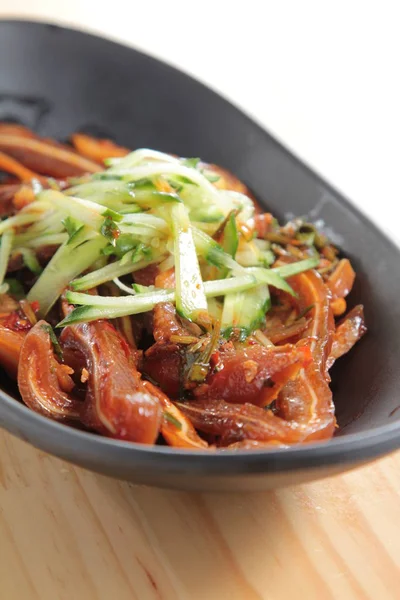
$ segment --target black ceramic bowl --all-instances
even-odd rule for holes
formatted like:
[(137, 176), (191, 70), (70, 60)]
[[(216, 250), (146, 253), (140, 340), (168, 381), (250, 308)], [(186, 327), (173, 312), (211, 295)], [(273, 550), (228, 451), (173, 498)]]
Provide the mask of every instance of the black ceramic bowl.
[(181, 451), (165, 447), (147, 447), (115, 441), (60, 425), (32, 412), (18, 401), (16, 392), (3, 374), (0, 395), (0, 425), (15, 435), (46, 451), (89, 469), (137, 483), (185, 489), (212, 490), (255, 490), (295, 483), (333, 474), (369, 461), (400, 446), (400, 412), (394, 411), (399, 403), (400, 374), (398, 364), (398, 347), (400, 339), (400, 306), (399, 301), (400, 251), (370, 222), (334, 190), (283, 148), (262, 129), (229, 103), (199, 83), (175, 69), (136, 51), (90, 35), (46, 24), (0, 21), (0, 120), (15, 120), (34, 128), (41, 134), (64, 139), (77, 130), (113, 137), (121, 144), (132, 148), (147, 146), (185, 156), (197, 156), (230, 169), (252, 189), (262, 204), (280, 217), (293, 213), (323, 220), (335, 234), (343, 252), (350, 257), (358, 274), (349, 304), (364, 303), (369, 333), (349, 355), (339, 361), (333, 376), (333, 390), (340, 430), (333, 441), (280, 450), (211, 453)]

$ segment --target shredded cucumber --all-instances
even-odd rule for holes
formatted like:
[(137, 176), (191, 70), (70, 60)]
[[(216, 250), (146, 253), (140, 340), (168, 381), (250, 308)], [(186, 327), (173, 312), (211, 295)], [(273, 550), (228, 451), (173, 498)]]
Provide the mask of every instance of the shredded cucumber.
[(109, 218), (116, 222), (121, 221), (123, 217), (119, 213), (90, 200), (69, 196), (54, 190), (45, 190), (39, 194), (39, 199), (48, 201), (64, 213), (78, 220), (96, 231), (100, 231), (103, 227), (105, 218)]
[[(62, 192), (54, 189), (37, 190), (35, 201), (14, 216), (0, 222), (0, 291), (5, 289), (3, 282), (11, 252), (22, 254), (25, 265), (38, 277), (27, 298), (39, 301), (41, 317), (45, 315), (68, 286), (74, 291), (67, 292), (69, 301), (79, 306), (63, 321), (62, 325), (95, 319), (121, 317), (150, 310), (160, 301), (174, 302), (178, 313), (184, 318), (200, 322), (207, 311), (215, 320), (221, 321), (224, 334), (229, 335), (233, 328), (245, 337), (261, 324), (270, 305), (269, 285), (295, 295), (286, 278), (318, 266), (318, 256), (274, 268), (269, 268), (276, 258), (268, 241), (251, 239), (254, 223), (254, 202), (245, 195), (231, 190), (219, 189), (212, 185), (213, 175), (199, 159), (183, 159), (142, 147), (124, 157), (107, 161), (109, 168), (103, 172), (75, 179), (76, 185)], [(176, 290), (165, 290), (135, 286), (135, 291), (118, 278), (151, 265), (158, 264), (161, 272), (171, 268), (175, 269)], [(112, 280), (126, 296), (103, 297), (80, 293)], [(42, 272), (35, 250), (47, 245), (60, 246)]]
[(172, 225), (174, 237), (174, 246), (175, 268), (176, 290), (177, 294), (176, 305), (177, 310), (180, 315), (190, 320), (196, 320), (201, 311), (207, 312), (207, 303), (203, 288), (203, 284), (201, 275), (190, 223), (186, 207), (182, 204), (176, 204), (171, 208)]
[(93, 233), (88, 227), (84, 227), (72, 238), (66, 242), (59, 248), (29, 292), (28, 297), (29, 302), (37, 301), (39, 304), (39, 310), (40, 316), (44, 317), (57, 300), (64, 290), (73, 279), (92, 265), (99, 256), (101, 251), (108, 242), (103, 236)]
[(221, 329), (224, 336), (229, 337), (232, 332), (237, 331), (240, 339), (244, 339), (253, 331), (258, 328), (265, 319), (265, 315), (270, 307), (270, 293), (267, 285), (259, 285), (250, 290), (230, 295), (225, 297), (222, 316)]
[(223, 250), (227, 253), (234, 259), (238, 248), (239, 240), (239, 236), (237, 227), (236, 222), (235, 214), (232, 212), (229, 216), (225, 225), (223, 232), (223, 241), (222, 246)]
[(275, 273), (285, 278), (302, 273), (303, 272), (317, 267), (319, 263), (319, 256), (311, 257), (310, 258), (292, 263), (271, 269)]
[(27, 213), (22, 214), (22, 213), (16, 215), (8, 218), (1, 222), (0, 223), (0, 235), (7, 231), (8, 231), (17, 227), (33, 223), (41, 218), (41, 214), (38, 212), (33, 212)]
[(57, 246), (62, 244), (67, 241), (69, 237), (67, 233), (54, 233), (56, 234), (49, 233), (45, 233), (41, 235), (32, 239), (22, 239), (18, 234), (14, 238), (14, 249), (17, 250), (23, 243), (23, 247), (30, 248), (39, 248), (45, 246)]
[(33, 273), (37, 275), (41, 273), (43, 269), (42, 268), (35, 254), (32, 249), (28, 248), (20, 248), (18, 252), (22, 255), (23, 262), (26, 267)]
[(258, 281), (266, 284), (271, 285), (276, 288), (284, 291), (288, 293), (293, 296), (296, 295), (291, 287), (279, 273), (274, 270), (256, 267), (252, 268), (248, 268), (246, 272), (253, 274)]
[(131, 262), (135, 251), (131, 251), (124, 255), (124, 259), (109, 264), (78, 279), (71, 281), (70, 286), (73, 289), (77, 291), (84, 291), (92, 288), (112, 280), (117, 277), (129, 274), (142, 269), (152, 264), (158, 263), (165, 259), (165, 254), (158, 254), (147, 260), (141, 260), (135, 263)]
[(223, 248), (209, 236), (205, 233), (197, 229), (193, 228), (193, 234), (196, 250), (208, 263), (217, 267), (231, 271), (236, 274), (245, 273), (245, 269), (234, 260), (228, 253), (224, 252)]
[[(152, 309), (158, 302), (175, 302), (177, 295), (174, 290), (156, 289), (151, 289), (135, 285), (135, 290), (139, 292), (135, 296), (115, 297), (98, 296), (68, 291), (66, 296), (69, 303), (82, 305), (70, 313), (59, 325), (60, 327), (79, 322), (94, 320), (101, 318), (113, 318), (145, 312)], [(257, 283), (254, 277), (249, 275), (228, 279), (209, 281), (205, 282), (203, 292), (208, 297), (216, 297), (227, 294), (231, 294), (254, 287)]]
[(159, 161), (176, 164), (180, 163), (180, 159), (165, 153), (146, 148), (140, 148), (130, 153), (126, 156), (120, 159), (113, 159), (112, 166), (108, 171), (110, 173), (117, 173), (121, 170), (128, 170), (133, 168), (142, 162)]
[[(14, 234), (14, 232), (11, 228), (11, 230), (5, 231), (1, 237), (0, 254), (0, 286), (2, 286), (7, 271), (8, 263), (11, 251)], [(8, 289), (4, 287), (2, 293)]]

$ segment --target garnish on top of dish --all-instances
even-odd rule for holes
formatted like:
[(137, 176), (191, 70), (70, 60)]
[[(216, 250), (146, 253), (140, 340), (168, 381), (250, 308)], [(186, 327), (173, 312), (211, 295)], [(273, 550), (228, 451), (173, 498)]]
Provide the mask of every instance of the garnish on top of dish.
[(113, 438), (146, 444), (165, 443), (176, 447), (194, 449), (283, 447), (332, 437), (336, 426), (329, 371), (335, 361), (351, 349), (366, 331), (361, 304), (346, 313), (346, 299), (356, 277), (351, 265), (315, 226), (299, 218), (281, 226), (271, 214), (261, 212), (248, 188), (228, 171), (193, 158), (181, 158), (150, 149), (128, 150), (108, 141), (74, 133), (71, 146), (41, 138), (19, 125), (0, 124), (0, 169), (6, 173), (0, 186), (0, 364), (17, 381), (23, 403), (42, 415)]

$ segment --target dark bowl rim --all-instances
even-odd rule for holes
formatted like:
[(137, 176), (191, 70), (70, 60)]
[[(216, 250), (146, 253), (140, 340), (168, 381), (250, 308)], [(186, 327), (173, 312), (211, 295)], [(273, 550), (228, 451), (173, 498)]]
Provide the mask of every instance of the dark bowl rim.
[[(0, 409), (0, 413), (5, 409), (0, 419), (4, 424), (4, 416), (9, 416), (14, 425), (20, 429), (21, 421), (31, 424), (39, 434), (45, 435), (52, 432), (56, 438), (62, 437), (74, 447), (74, 442), (86, 444), (87, 449), (116, 451), (120, 457), (132, 453), (132, 460), (139, 455), (145, 460), (155, 456), (175, 462), (178, 458), (189, 462), (196, 470), (204, 467), (204, 459), (212, 457), (207, 466), (210, 472), (228, 469), (237, 472), (246, 470), (250, 467), (264, 467), (266, 462), (276, 470), (294, 470), (310, 466), (314, 458), (317, 465), (354, 462), (356, 453), (358, 458), (371, 458), (400, 447), (400, 420), (363, 431), (336, 437), (330, 440), (296, 445), (286, 448), (280, 448), (241, 450), (199, 450), (181, 449), (165, 446), (149, 446), (107, 438), (93, 433), (75, 429), (34, 412), (0, 388), (0, 399), (5, 403)], [(335, 195), (343, 206), (371, 229), (398, 253), (400, 246), (339, 191), (298, 157), (265, 129), (263, 125), (225, 96), (184, 71), (154, 56), (107, 36), (76, 25), (62, 24), (56, 21), (26, 18), (10, 18), (6, 17), (0, 19), (0, 24), (39, 26), (51, 26), (67, 32), (71, 32), (105, 41), (161, 63), (169, 69), (182, 74), (222, 99), (242, 114), (244, 118), (254, 124), (299, 167), (308, 172), (311, 177)], [(22, 439), (29, 440), (29, 436), (22, 435)], [(241, 465), (244, 469), (235, 469)]]

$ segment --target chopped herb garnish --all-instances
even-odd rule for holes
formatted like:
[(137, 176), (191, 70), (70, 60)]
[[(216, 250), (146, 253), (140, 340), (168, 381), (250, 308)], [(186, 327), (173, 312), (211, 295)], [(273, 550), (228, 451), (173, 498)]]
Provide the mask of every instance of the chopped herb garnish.
[(220, 180), (220, 176), (216, 174), (212, 173), (208, 171), (203, 171), (204, 176), (208, 179), (209, 182), (214, 183)]
[(96, 173), (91, 177), (95, 180), (106, 181), (119, 180), (123, 180), (124, 177), (122, 175), (118, 175), (113, 173)]
[(68, 234), (69, 238), (69, 239), (83, 227), (82, 223), (76, 219), (70, 216), (69, 216), (62, 220), (62, 224), (63, 224)]
[(315, 306), (316, 305), (312, 304), (303, 309), (298, 315), (296, 319), (297, 320), (299, 320), (307, 315), (307, 313), (315, 307)]
[(60, 362), (63, 362), (63, 353), (61, 347), (55, 334), (52, 328), (48, 323), (42, 325), (42, 329), (48, 333), (49, 334), (50, 340), (53, 346), (53, 349), (57, 357), (59, 358)]
[(111, 216), (107, 215), (102, 226), (100, 230), (101, 234), (106, 238), (111, 241), (113, 241), (117, 239), (120, 233), (120, 231), (118, 227), (114, 221)]
[(8, 292), (11, 295), (16, 299), (19, 300), (25, 297), (26, 294), (22, 285), (17, 279), (11, 278), (5, 278), (4, 283), (8, 284), (9, 288)]
[(197, 166), (201, 161), (201, 159), (199, 158), (188, 158), (183, 161), (183, 165), (184, 165), (190, 168), (196, 168)]
[(132, 263), (136, 263), (145, 258), (149, 260), (151, 259), (152, 255), (152, 249), (144, 244), (143, 243), (139, 243), (136, 247), (132, 255), (132, 260), (131, 258)]
[(166, 411), (164, 411), (163, 415), (166, 420), (170, 423), (174, 425), (177, 429), (181, 430), (182, 428), (182, 426), (179, 420), (173, 416), (170, 412)]
[(38, 275), (42, 272), (42, 268), (38, 260), (34, 251), (28, 248), (24, 248), (20, 250), (24, 266), (28, 268), (33, 274)]
[(156, 188), (153, 182), (150, 178), (143, 178), (134, 182), (130, 182), (130, 185), (134, 188), (132, 189), (143, 190), (156, 190)]

